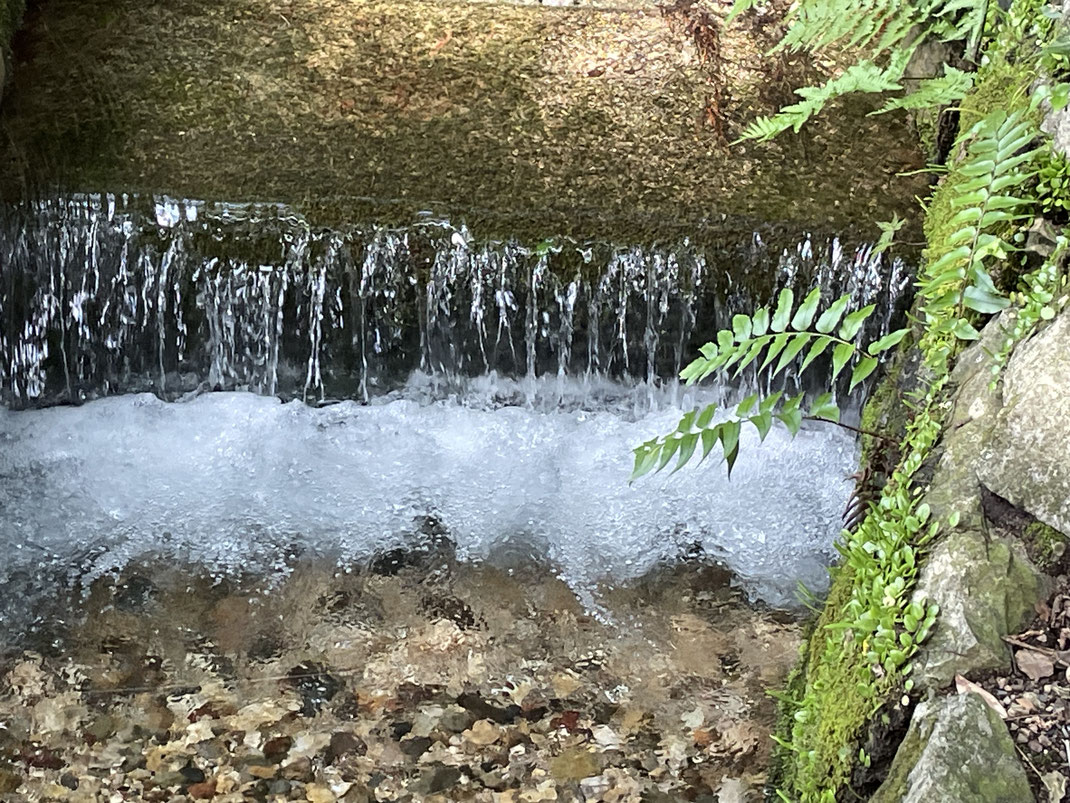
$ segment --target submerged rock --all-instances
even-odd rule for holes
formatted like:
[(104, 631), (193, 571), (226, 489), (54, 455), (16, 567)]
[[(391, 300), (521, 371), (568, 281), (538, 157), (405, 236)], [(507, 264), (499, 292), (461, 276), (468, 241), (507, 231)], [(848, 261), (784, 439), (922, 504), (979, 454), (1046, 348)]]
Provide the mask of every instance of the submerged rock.
[(946, 697), (918, 704), (908, 732), (894, 759), (888, 778), (871, 799), (871, 803), (1005, 803), (1034, 800), (1026, 775), (1015, 754), (1014, 745), (999, 715), (973, 693)]

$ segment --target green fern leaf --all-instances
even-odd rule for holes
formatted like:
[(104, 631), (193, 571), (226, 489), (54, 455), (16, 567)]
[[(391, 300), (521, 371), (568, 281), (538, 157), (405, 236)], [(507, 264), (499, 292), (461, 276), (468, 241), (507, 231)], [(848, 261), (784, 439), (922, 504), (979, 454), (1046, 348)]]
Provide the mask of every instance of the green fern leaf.
[(928, 108), (937, 108), (950, 105), (962, 99), (973, 86), (973, 75), (957, 69), (948, 65), (944, 65), (945, 74), (941, 77), (921, 80), (917, 89), (903, 96), (889, 99), (881, 108), (870, 114), (875, 115), (882, 114), (900, 109), (913, 110)]

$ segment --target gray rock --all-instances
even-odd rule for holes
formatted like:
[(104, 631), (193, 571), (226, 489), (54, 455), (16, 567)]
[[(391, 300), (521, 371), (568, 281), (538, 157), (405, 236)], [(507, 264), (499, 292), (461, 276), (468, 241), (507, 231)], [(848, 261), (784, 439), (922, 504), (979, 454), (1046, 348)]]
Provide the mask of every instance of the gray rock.
[(983, 451), (978, 470), (978, 478), (990, 490), (1063, 533), (1070, 533), (1070, 461), (1066, 452), (1070, 439), (1070, 314), (1062, 313), (1053, 323), (1030, 340), (1018, 346), (1010, 359), (1003, 379), (1002, 406), (996, 417), (995, 426)]
[(1002, 637), (1019, 631), (1034, 612), (1034, 604), (1047, 593), (1043, 579), (1018, 546), (999, 538), (987, 538), (979, 531), (959, 528), (939, 541), (922, 569), (914, 598), (940, 605), (940, 614), (929, 638), (915, 660), (915, 680), (921, 688), (940, 688), (950, 683), (956, 674), (999, 668), (1010, 668), (1011, 654)]
[(425, 769), (414, 785), (413, 789), (423, 795), (443, 793), (455, 786), (460, 780), (463, 774), (460, 768), (447, 766), (436, 762)]
[(1065, 155), (1070, 155), (1070, 107), (1058, 111), (1051, 109), (1050, 105), (1044, 104), (1048, 106), (1047, 113), (1042, 122), (1041, 127), (1043, 131), (1051, 136), (1053, 147), (1059, 152)]
[(943, 434), (937, 467), (927, 491), (926, 499), (937, 518), (946, 519), (952, 512), (957, 512), (964, 527), (981, 528), (983, 516), (977, 474), (984, 448), (995, 424), (1002, 401), (998, 390), (991, 388), (991, 353), (997, 350), (1002, 340), (1001, 316), (997, 316), (983, 329), (979, 340), (960, 355), (951, 374), (951, 381), (956, 390), (951, 418)]
[(917, 706), (907, 734), (894, 759), (887, 779), (871, 799), (871, 803), (1022, 803), (1034, 800), (1026, 775), (1016, 755), (1012, 740), (1002, 720), (975, 694), (945, 696)]

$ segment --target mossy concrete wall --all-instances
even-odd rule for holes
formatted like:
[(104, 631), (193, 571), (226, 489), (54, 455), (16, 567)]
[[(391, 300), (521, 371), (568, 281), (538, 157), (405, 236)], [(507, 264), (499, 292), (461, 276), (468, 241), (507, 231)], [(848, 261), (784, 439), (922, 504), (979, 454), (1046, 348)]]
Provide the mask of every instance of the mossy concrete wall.
[[(499, 231), (647, 239), (645, 231), (677, 237), (739, 221), (756, 220), (827, 230), (905, 215), (926, 180), (895, 177), (923, 164), (905, 118), (865, 116), (871, 100), (840, 104), (797, 136), (786, 136), (769, 145), (729, 145), (745, 124), (793, 99), (792, 88), (822, 80), (823, 72), (801, 56), (765, 56), (781, 31), (778, 17), (753, 14), (725, 27), (725, 3), (679, 12), (546, 7), (464, 2), (372, 0), (44, 0), (34, 5), (19, 40), (19, 64), (0, 123), (0, 193), (8, 199), (57, 190), (158, 192), (217, 200), (294, 202), (326, 217), (347, 217), (366, 197), (403, 218), (426, 208), (460, 208), (468, 219), (499, 221)], [(709, 13), (701, 36), (686, 14)]]
[(11, 45), (14, 34), (21, 21), (25, 6), (25, 0), (0, 0), (0, 99), (2, 99), (3, 93), (10, 75), (12, 62)]

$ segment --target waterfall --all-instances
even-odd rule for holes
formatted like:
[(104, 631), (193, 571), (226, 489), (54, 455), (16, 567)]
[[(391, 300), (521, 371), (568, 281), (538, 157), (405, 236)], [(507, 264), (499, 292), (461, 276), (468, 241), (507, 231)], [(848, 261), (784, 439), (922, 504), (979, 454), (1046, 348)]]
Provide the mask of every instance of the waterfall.
[(72, 196), (5, 207), (0, 213), (0, 396), (14, 409), (146, 390), (169, 400), (200, 389), (244, 390), (314, 403), (345, 398), (365, 401), (398, 388), (417, 370), (432, 378), (439, 393), (452, 393), (472, 378), (487, 375), (528, 379), (530, 402), (538, 379), (555, 376), (642, 383), (648, 388), (673, 383), (681, 368), (734, 315), (771, 301), (782, 286), (801, 293), (820, 285), (828, 299), (850, 292), (857, 305), (878, 305), (860, 338), (878, 337), (902, 309), (910, 275), (901, 261), (875, 256), (867, 244), (848, 244), (834, 236), (761, 230), (714, 246), (689, 242), (637, 245), (549, 240), (533, 243), (479, 240), (462, 224), (425, 217), (405, 226), (360, 225), (324, 229), (282, 206), (217, 204), (161, 198)]
[[(682, 407), (724, 399), (756, 384), (680, 387), (677, 373), (733, 315), (772, 301), (784, 286), (800, 295), (819, 285), (828, 300), (849, 292), (857, 305), (877, 305), (860, 338), (878, 338), (900, 314), (910, 276), (906, 265), (834, 236), (761, 228), (733, 240), (632, 245), (552, 239), (529, 242), (479, 239), (464, 224), (426, 217), (404, 225), (317, 227), (289, 208), (108, 196), (73, 196), (0, 208), (0, 543), (11, 552), (0, 576), (13, 602), (0, 606), (0, 621), (14, 627), (60, 577), (79, 585), (149, 555), (202, 564), (214, 573), (284, 570), (293, 545), (350, 566), (411, 541), (414, 523), (432, 518), (448, 532), (459, 558), (508, 562), (516, 552), (546, 560), (589, 601), (603, 581), (632, 578), (695, 550), (727, 565), (752, 596), (790, 606), (797, 581), (823, 586), (858, 449), (851, 434), (834, 428), (807, 425), (796, 440), (776, 427), (763, 445), (749, 428), (731, 482), (712, 458), (704, 468), (627, 484), (633, 446), (675, 426)], [(818, 369), (809, 388), (789, 371), (780, 381), (807, 391), (827, 382)]]

